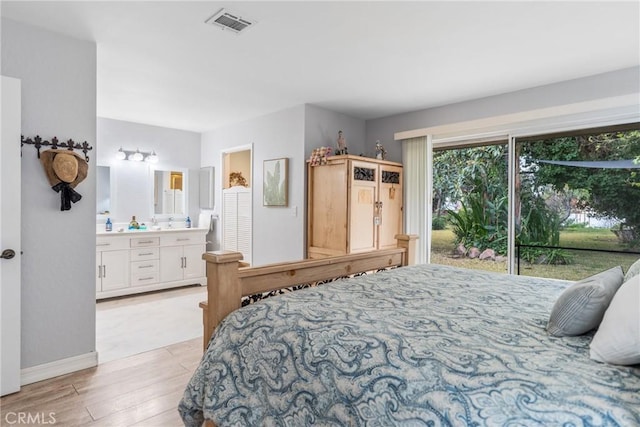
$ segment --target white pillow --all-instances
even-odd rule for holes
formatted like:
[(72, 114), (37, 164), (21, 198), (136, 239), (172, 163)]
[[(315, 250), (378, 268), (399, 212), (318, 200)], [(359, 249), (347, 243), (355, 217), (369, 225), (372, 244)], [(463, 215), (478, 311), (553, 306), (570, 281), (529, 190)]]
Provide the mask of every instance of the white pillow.
[(635, 276), (640, 274), (640, 259), (638, 259), (631, 265), (625, 274), (624, 279), (625, 282), (629, 280)]
[(590, 357), (595, 360), (606, 363), (621, 365), (629, 365), (640, 364), (640, 275), (636, 275), (622, 285), (618, 290), (605, 313), (601, 324), (590, 345)]
[(594, 275), (575, 283), (563, 291), (556, 301), (552, 309), (546, 330), (553, 336), (572, 336), (581, 335), (597, 328), (601, 322), (605, 312), (616, 292), (623, 282), (623, 274), (622, 267), (618, 266)]

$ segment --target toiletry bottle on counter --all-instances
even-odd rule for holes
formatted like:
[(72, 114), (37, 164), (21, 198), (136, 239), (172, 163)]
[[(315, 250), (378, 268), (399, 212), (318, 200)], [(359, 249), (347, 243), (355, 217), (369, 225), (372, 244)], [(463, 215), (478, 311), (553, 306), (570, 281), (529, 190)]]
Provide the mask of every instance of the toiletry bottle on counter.
[(139, 229), (139, 225), (137, 221), (135, 216), (132, 216), (132, 220), (131, 220), (128, 228), (131, 229)]
[(187, 228), (191, 228), (191, 221), (189, 215), (186, 219), (186, 222), (185, 227)]
[(105, 231), (109, 232), (112, 231), (112, 223), (110, 219), (111, 218), (107, 218), (107, 220), (105, 226)]

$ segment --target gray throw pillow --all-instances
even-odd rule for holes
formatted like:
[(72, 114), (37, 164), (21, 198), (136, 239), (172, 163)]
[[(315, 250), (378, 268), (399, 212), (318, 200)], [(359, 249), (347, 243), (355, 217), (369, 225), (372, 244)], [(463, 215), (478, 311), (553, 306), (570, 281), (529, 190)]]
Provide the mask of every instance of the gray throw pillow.
[(566, 289), (560, 296), (553, 307), (547, 327), (547, 331), (554, 336), (573, 336), (583, 334), (597, 328), (603, 317), (605, 312), (616, 292), (623, 282), (624, 275), (621, 265), (587, 278), (575, 283)]

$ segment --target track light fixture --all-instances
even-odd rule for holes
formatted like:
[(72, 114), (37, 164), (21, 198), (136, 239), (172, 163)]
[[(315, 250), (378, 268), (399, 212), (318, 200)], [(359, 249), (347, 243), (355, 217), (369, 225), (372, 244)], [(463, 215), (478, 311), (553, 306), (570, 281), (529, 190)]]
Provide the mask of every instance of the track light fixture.
[(137, 148), (136, 150), (126, 150), (121, 147), (116, 153), (116, 158), (120, 160), (127, 160), (139, 162), (144, 161), (151, 163), (157, 163), (159, 159), (154, 149), (152, 152), (141, 151)]

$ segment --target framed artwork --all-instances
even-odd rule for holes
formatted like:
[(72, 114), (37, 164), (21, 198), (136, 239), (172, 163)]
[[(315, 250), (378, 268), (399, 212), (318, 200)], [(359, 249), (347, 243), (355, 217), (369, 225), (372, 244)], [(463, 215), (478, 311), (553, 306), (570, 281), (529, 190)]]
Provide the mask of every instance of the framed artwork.
[(280, 159), (265, 160), (263, 167), (263, 206), (287, 206), (288, 202), (288, 158), (278, 158)]

